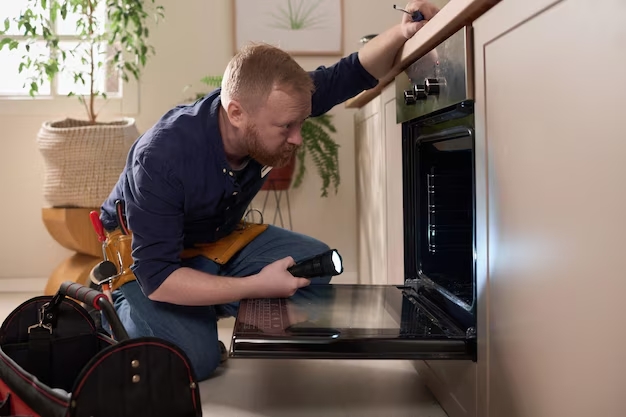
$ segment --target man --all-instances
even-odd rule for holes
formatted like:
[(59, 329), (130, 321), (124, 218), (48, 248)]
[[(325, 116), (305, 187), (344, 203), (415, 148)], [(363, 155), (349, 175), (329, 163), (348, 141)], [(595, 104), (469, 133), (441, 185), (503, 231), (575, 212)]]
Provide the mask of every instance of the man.
[[(128, 228), (132, 234), (133, 279), (114, 291), (115, 308), (131, 337), (154, 336), (173, 342), (184, 350), (200, 380), (208, 378), (219, 365), (221, 356), (216, 323), (219, 316), (236, 314), (237, 302), (244, 298), (290, 297), (299, 289), (310, 284), (309, 280), (292, 276), (286, 269), (300, 260), (327, 250), (328, 246), (312, 238), (271, 226), (256, 236), (238, 252), (221, 263), (202, 255), (182, 258), (183, 251), (198, 244), (216, 242), (226, 238), (239, 227), (244, 211), (264, 182), (265, 167), (279, 167), (288, 162), (302, 142), (300, 128), (307, 117), (319, 115), (376, 84), (390, 69), (399, 50), (438, 10), (432, 4), (414, 0), (405, 7), (410, 13), (419, 9), (427, 20), (415, 23), (404, 12), (400, 23), (376, 37), (359, 50), (328, 68), (320, 67), (307, 74), (286, 52), (264, 44), (247, 46), (231, 60), (225, 71), (222, 86), (192, 105), (176, 107), (167, 113), (133, 145), (120, 180), (102, 207), (101, 219), (107, 232), (119, 229), (115, 201), (123, 200)], [(315, 282), (329, 283), (329, 277)]]

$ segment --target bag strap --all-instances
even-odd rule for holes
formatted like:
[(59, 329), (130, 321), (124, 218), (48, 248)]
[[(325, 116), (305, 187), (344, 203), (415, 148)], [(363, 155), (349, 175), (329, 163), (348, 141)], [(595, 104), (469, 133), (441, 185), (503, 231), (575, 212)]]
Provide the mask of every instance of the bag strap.
[(39, 379), (43, 383), (47, 385), (51, 384), (51, 365), (52, 361), (51, 350), (53, 330), (56, 326), (58, 309), (64, 297), (63, 294), (57, 293), (50, 302), (43, 305), (38, 312), (39, 318), (38, 323), (33, 325), (28, 328), (28, 346), (27, 355), (28, 371)]
[(39, 379), (43, 384), (50, 385), (51, 383), (51, 364), (52, 360), (51, 353), (52, 335), (51, 330), (43, 326), (39, 327), (30, 328), (28, 343), (27, 360), (29, 372)]
[(51, 381), (51, 366), (52, 360), (51, 353), (52, 337), (53, 330), (56, 326), (58, 308), (63, 299), (63, 294), (56, 294), (49, 303), (44, 304), (38, 311), (39, 318), (38, 322), (28, 328), (28, 344), (27, 357), (28, 371), (39, 379), (44, 384), (49, 385)]

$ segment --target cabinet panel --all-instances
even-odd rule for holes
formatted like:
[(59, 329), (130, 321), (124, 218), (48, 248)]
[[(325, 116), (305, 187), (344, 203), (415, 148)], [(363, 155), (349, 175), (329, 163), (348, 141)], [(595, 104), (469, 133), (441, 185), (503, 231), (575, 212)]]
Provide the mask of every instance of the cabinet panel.
[(404, 284), (402, 184), (401, 124), (396, 123), (395, 83), (391, 83), (375, 99), (359, 110), (355, 116), (357, 183), (358, 238), (359, 258), (359, 283), (370, 284)]
[[(478, 207), (482, 209), (484, 223), (479, 225), (479, 271), (485, 274), (485, 286), (479, 309), (488, 327), (478, 327), (481, 383), (478, 414), (491, 417), (612, 416), (626, 415), (626, 405), (621, 398), (622, 387), (626, 386), (626, 370), (622, 352), (625, 341), (626, 316), (620, 311), (626, 282), (623, 264), (626, 230), (626, 163), (626, 143), (623, 123), (626, 88), (626, 27), (623, 23), (626, 5), (622, 0), (607, 0), (595, 7), (592, 19), (587, 11), (588, 2), (573, 0), (554, 2), (534, 0), (527, 2), (502, 2), (475, 24), (477, 92)], [(482, 255), (482, 247), (488, 248), (488, 257)]]
[(425, 380), (428, 387), (433, 393), (449, 417), (484, 417), (476, 412), (476, 364), (470, 361), (440, 361), (415, 361), (415, 367), (418, 372)]
[(404, 245), (403, 216), (402, 141), (402, 125), (396, 122), (395, 83), (391, 83), (381, 94), (382, 101), (384, 140), (386, 167), (385, 173), (386, 183), (386, 232), (387, 248), (387, 284), (404, 284)]
[(386, 259), (385, 195), (385, 169), (384, 148), (381, 127), (380, 96), (361, 109), (356, 117), (356, 167), (358, 231), (359, 284), (386, 284), (386, 272), (387, 268)]

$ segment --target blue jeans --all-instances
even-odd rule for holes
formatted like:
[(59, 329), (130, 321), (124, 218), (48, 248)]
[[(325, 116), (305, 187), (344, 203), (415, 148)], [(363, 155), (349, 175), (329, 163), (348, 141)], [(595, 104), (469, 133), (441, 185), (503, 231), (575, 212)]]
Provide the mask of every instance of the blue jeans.
[[(219, 366), (221, 355), (218, 341), (217, 326), (217, 317), (236, 316), (238, 303), (210, 306), (184, 306), (153, 301), (146, 297), (136, 281), (130, 281), (115, 291), (113, 295), (115, 308), (130, 337), (152, 336), (167, 340), (179, 346), (188, 356), (197, 378), (201, 380), (207, 379)], [(182, 262), (184, 266), (216, 275), (238, 277), (248, 276), (257, 273), (265, 266), (279, 259), (290, 256), (297, 262), (330, 249), (327, 245), (310, 237), (270, 225), (268, 229), (262, 233), (236, 255), (226, 265), (220, 265), (204, 257), (199, 256)], [(330, 277), (312, 280), (311, 285), (330, 283)]]

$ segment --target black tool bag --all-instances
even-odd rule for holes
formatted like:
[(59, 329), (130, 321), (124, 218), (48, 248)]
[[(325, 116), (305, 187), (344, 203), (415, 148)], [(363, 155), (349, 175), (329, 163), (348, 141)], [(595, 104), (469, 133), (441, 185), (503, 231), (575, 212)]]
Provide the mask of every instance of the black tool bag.
[[(100, 292), (72, 282), (65, 282), (56, 295), (35, 297), (23, 303), (8, 316), (0, 329), (0, 416), (85, 417), (145, 417), (202, 416), (201, 403), (196, 378), (185, 353), (175, 345), (164, 340), (150, 337), (130, 339), (106, 296)], [(97, 327), (85, 308), (78, 301), (103, 311), (113, 331), (113, 338)]]

